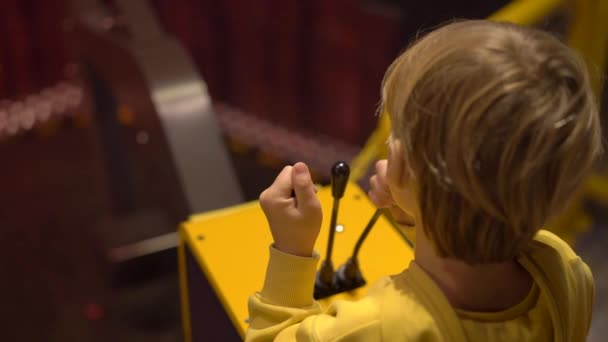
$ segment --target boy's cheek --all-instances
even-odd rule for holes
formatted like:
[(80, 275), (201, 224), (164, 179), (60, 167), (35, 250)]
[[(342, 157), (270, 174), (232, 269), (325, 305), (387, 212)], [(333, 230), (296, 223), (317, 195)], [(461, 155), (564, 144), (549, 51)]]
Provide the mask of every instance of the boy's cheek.
[(405, 216), (403, 218), (411, 221), (415, 217), (414, 213), (416, 212), (417, 203), (413, 193), (407, 189), (403, 190), (394, 186), (390, 186), (392, 195), (394, 200), (397, 205), (401, 210)]

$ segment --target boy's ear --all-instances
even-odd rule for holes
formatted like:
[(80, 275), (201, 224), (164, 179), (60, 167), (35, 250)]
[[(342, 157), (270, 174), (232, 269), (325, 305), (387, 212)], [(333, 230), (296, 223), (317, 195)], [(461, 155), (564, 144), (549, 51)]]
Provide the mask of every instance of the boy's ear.
[(409, 175), (405, 164), (403, 149), (403, 145), (399, 139), (393, 139), (389, 147), (389, 155), (387, 169), (387, 180), (391, 183), (400, 188), (406, 187), (407, 180)]

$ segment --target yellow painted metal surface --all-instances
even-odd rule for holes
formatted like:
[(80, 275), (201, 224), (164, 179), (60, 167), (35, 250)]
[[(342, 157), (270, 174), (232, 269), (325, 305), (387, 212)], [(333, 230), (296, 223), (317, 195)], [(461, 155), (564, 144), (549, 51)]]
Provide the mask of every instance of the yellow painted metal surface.
[(608, 18), (608, 1), (604, 0), (571, 0), (569, 9), (573, 15), (571, 20), (568, 38), (569, 45), (579, 52), (585, 60), (589, 69), (590, 79), (596, 96), (601, 97), (603, 81), (608, 61), (608, 25), (605, 23)]
[(527, 26), (533, 25), (539, 22), (558, 9), (564, 4), (564, 0), (515, 0), (506, 5), (490, 16), (488, 19), (496, 21), (504, 21)]
[[(188, 246), (219, 298), (240, 335), (244, 336), (247, 326), (247, 300), (249, 295), (261, 289), (268, 259), (268, 248), (272, 241), (270, 232), (261, 209), (257, 201), (235, 207), (194, 216), (182, 225), (180, 232), (182, 243)], [(363, 245), (359, 257), (363, 273), (369, 285), (382, 276), (399, 273), (406, 267), (413, 258), (413, 252), (396, 230), (385, 217), (381, 217)], [(344, 231), (335, 235), (333, 263), (336, 268), (347, 260), (360, 234), (375, 211), (375, 207), (357, 185), (350, 183), (340, 204), (338, 223), (344, 226)], [(319, 195), (324, 213), (323, 227), (315, 248), (323, 255), (326, 247), (332, 203), (331, 188), (321, 188)], [(340, 294), (321, 301), (324, 306), (337, 299), (356, 300), (366, 293), (368, 285), (350, 293)], [(186, 335), (190, 335), (190, 320), (188, 310), (184, 310), (184, 327)], [(182, 265), (180, 269), (182, 282), (187, 282), (183, 255), (179, 260)], [(182, 284), (183, 301), (188, 301), (187, 290), (193, 291)]]

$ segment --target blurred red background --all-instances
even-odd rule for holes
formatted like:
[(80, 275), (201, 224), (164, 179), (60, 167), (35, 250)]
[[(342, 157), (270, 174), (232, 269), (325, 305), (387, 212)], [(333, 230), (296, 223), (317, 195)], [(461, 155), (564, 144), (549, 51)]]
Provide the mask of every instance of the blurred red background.
[[(421, 27), (430, 27), (453, 17), (484, 17), (508, 1), (500, 0), (355, 1), (351, 0), (152, 0), (151, 4), (165, 29), (176, 37), (190, 53), (209, 88), (213, 101), (231, 105), (251, 114), (299, 131), (330, 136), (354, 145), (361, 145), (375, 126), (380, 82), (388, 64)], [(2, 331), (3, 340), (56, 340), (102, 340), (109, 338), (88, 328), (83, 310), (95, 303), (107, 303), (108, 287), (107, 266), (97, 242), (91, 232), (91, 226), (109, 211), (108, 186), (98, 139), (93, 130), (82, 129), (76, 122), (61, 123), (50, 121), (41, 134), (24, 134), (0, 141), (0, 157), (3, 161), (0, 174), (0, 245), (3, 252), (0, 261), (0, 294), (3, 305), (1, 322), (22, 322)], [(77, 58), (71, 54), (64, 32), (69, 26), (71, 13), (68, 3), (61, 0), (1, 0), (0, 5), (0, 101), (20, 101), (60, 82), (76, 77)]]

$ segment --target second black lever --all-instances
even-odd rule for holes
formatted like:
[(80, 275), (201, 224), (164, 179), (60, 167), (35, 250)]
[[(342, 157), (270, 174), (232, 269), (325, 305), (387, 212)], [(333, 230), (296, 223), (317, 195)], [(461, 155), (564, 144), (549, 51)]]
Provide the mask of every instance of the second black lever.
[(365, 285), (366, 282), (361, 273), (358, 260), (358, 255), (363, 243), (369, 234), (382, 213), (381, 209), (377, 209), (361, 234), (354, 248), (352, 255), (345, 264), (340, 267), (336, 274), (335, 286), (340, 291), (349, 291)]

